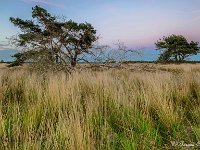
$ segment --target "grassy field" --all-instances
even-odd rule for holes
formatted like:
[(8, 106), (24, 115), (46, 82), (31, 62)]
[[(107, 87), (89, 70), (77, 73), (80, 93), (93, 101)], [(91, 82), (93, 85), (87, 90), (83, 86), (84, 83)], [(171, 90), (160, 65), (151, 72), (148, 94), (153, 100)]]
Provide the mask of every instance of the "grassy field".
[(57, 73), (39, 74), (21, 69), (16, 70), (2, 69), (0, 71), (0, 149), (65, 149), (89, 150), (98, 149), (123, 149), (127, 150), (132, 149), (168, 149), (173, 148), (178, 149), (182, 149), (181, 144), (197, 144), (200, 140), (200, 64), (167, 65), (151, 64), (128, 64), (127, 69), (100, 71), (102, 72), (93, 72), (89, 71), (75, 72), (69, 75), (62, 73)]

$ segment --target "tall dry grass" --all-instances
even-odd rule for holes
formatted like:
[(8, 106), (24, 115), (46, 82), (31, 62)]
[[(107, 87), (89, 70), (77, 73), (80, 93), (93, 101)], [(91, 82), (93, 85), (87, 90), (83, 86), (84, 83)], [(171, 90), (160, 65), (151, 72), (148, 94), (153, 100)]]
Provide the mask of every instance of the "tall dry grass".
[(171, 141), (179, 142), (183, 141), (186, 143), (197, 143), (200, 139), (200, 74), (198, 71), (166, 72), (143, 72), (137, 73), (120, 70), (99, 72), (76, 72), (70, 75), (63, 73), (50, 73), (43, 75), (23, 70), (17, 71), (5, 71), (0, 71), (0, 149), (81, 149), (158, 149), (171, 148)]

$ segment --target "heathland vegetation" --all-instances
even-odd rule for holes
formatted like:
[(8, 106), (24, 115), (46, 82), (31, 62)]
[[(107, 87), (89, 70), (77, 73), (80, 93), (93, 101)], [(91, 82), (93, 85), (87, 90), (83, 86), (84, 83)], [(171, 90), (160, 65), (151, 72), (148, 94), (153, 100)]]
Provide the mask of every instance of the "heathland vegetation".
[(68, 75), (62, 72), (54, 73), (47, 73), (43, 75), (22, 68), (17, 70), (15, 69), (1, 71), (0, 76), (0, 97), (1, 101), (0, 106), (0, 149), (159, 149), (180, 148), (186, 144), (191, 144), (197, 148), (200, 137), (200, 66), (187, 64), (179, 65), (158, 65), (158, 64), (142, 70), (133, 71), (114, 69), (115, 70), (73, 72), (72, 74)]
[[(0, 149), (80, 149), (88, 150), (99, 149), (123, 149), (127, 150), (136, 149), (181, 149), (187, 146), (198, 149), (200, 146), (200, 64), (178, 64), (144, 63), (136, 64), (128, 63), (126, 57), (136, 51), (129, 49), (121, 42), (117, 45), (119, 53), (108, 51), (104, 51), (108, 46), (98, 46), (94, 44), (97, 40), (96, 31), (92, 25), (88, 23), (77, 23), (70, 20), (60, 19), (55, 17), (39, 6), (34, 6), (32, 13), (33, 20), (23, 20), (19, 18), (10, 18), (11, 22), (21, 29), (22, 33), (11, 40), (18, 46), (22, 47), (23, 51), (13, 56), (17, 59), (8, 68), (4, 66), (0, 67)], [(193, 41), (189, 42), (182, 36), (173, 35), (164, 38), (156, 43), (157, 48), (161, 51), (159, 62), (183, 62), (188, 56), (197, 54), (199, 52), (198, 43)], [(95, 61), (92, 63), (86, 60), (90, 55)], [(20, 67), (15, 66), (21, 65), (25, 62), (29, 62)], [(76, 63), (81, 60), (87, 63)]]

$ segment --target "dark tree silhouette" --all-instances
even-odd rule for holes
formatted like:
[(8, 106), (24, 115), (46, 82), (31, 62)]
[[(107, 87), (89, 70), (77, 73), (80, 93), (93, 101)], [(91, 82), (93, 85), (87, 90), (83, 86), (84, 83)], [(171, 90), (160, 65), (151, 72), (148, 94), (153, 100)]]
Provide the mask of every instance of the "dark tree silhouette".
[(193, 42), (195, 41), (188, 42), (186, 38), (181, 35), (171, 35), (167, 37), (164, 37), (155, 43), (157, 50), (160, 50), (161, 52), (161, 54), (158, 60), (161, 61), (174, 61), (179, 62), (183, 61), (188, 57), (192, 55), (197, 55), (199, 52), (198, 42)]
[(89, 49), (93, 48), (93, 42), (97, 41), (96, 31), (92, 25), (88, 23), (77, 23), (71, 20), (67, 21), (54, 16), (49, 13), (43, 8), (39, 6), (32, 7), (32, 20), (23, 20), (19, 18), (15, 18), (11, 17), (10, 20), (13, 24), (21, 29), (22, 33), (17, 36), (17, 38), (14, 38), (13, 41), (16, 45), (23, 48), (24, 51), (13, 56), (16, 57), (16, 61), (12, 65), (19, 65), (26, 61), (43, 62), (45, 63), (70, 65), (75, 68), (78, 58), (78, 56), (84, 53), (90, 53)]

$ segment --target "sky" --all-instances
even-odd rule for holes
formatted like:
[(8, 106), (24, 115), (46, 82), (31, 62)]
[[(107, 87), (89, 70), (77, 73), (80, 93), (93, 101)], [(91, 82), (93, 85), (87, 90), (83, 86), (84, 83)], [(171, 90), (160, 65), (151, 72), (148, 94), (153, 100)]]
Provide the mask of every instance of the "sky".
[(48, 10), (52, 14), (66, 17), (66, 19), (71, 19), (77, 22), (88, 22), (92, 24), (97, 31), (97, 35), (100, 35), (99, 43), (109, 45), (115, 44), (119, 41), (124, 42), (129, 47), (136, 49), (148, 49), (152, 51), (156, 48), (154, 44), (161, 37), (173, 34), (180, 34), (184, 36), (189, 40), (200, 41), (200, 0), (0, 0), (0, 50), (4, 50), (16, 49), (8, 45), (7, 38), (20, 32), (21, 31), (12, 25), (9, 21), (9, 17), (18, 17), (24, 19), (31, 19), (31, 8), (38, 4)]

